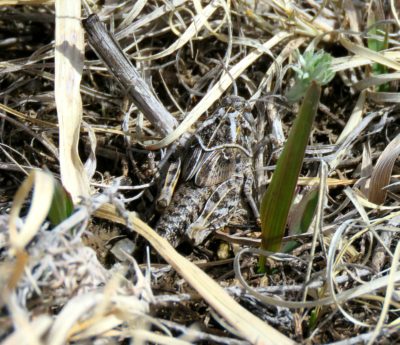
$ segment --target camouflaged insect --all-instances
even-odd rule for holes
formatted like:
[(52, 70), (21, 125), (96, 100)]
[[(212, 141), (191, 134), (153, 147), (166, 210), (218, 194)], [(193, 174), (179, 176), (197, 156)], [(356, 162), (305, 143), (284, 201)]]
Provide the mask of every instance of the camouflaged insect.
[[(181, 243), (186, 237), (196, 245), (201, 243), (212, 231), (224, 227), (232, 216), (240, 200), (242, 191), (248, 196), (251, 194), (252, 177), (251, 168), (252, 161), (251, 154), (251, 149), (254, 139), (254, 120), (248, 103), (240, 97), (229, 97), (224, 100), (221, 106), (198, 128), (187, 146), (186, 153), (183, 159), (181, 179), (169, 205), (165, 209), (156, 226), (157, 232), (168, 240), (175, 247)], [(173, 168), (170, 176), (174, 176), (177, 168)], [(166, 204), (168, 198), (163, 196), (162, 203)]]

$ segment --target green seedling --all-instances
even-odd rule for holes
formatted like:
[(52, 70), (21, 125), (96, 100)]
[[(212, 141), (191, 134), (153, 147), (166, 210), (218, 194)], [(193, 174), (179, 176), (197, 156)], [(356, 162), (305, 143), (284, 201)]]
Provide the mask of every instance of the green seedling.
[(330, 82), (333, 78), (335, 74), (331, 67), (332, 61), (332, 56), (322, 51), (314, 52), (310, 50), (301, 55), (297, 51), (298, 64), (293, 66), (292, 69), (296, 72), (295, 83), (293, 87), (287, 92), (286, 96), (289, 102), (293, 103), (300, 100), (303, 97), (313, 81), (321, 85), (324, 85)]

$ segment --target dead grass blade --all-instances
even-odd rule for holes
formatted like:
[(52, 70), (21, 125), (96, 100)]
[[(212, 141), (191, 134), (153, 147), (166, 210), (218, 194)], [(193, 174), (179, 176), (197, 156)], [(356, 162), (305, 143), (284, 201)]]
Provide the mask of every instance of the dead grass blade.
[(30, 122), (39, 126), (48, 127), (52, 128), (53, 127), (57, 127), (57, 125), (53, 123), (30, 117), (25, 114), (18, 111), (7, 106), (3, 104), (0, 104), (0, 109), (9, 114), (13, 115), (17, 118), (21, 120)]
[(400, 79), (400, 72), (396, 72), (394, 73), (387, 73), (380, 75), (375, 75), (365, 79), (363, 79), (356, 83), (352, 85), (356, 90), (362, 90), (373, 86), (377, 86), (388, 83), (388, 82), (395, 81)]
[(359, 96), (356, 104), (348, 121), (347, 122), (345, 127), (337, 140), (336, 144), (341, 144), (351, 132), (353, 132), (361, 122), (365, 104), (366, 98), (366, 92), (362, 91)]
[[(384, 57), (385, 61), (389, 60), (395, 63), (400, 60), (400, 55), (397, 51), (393, 52), (392, 51), (384, 52), (384, 51), (377, 53), (371, 51), (373, 53), (378, 54), (378, 58), (375, 54), (374, 58), (368, 57), (364, 50), (360, 50), (356, 55), (337, 58), (333, 59), (332, 68), (335, 72), (345, 70), (350, 70), (354, 68), (363, 66), (371, 64), (377, 60), (381, 61), (380, 57)], [(358, 46), (352, 43), (349, 47), (355, 47), (356, 50)], [(366, 48), (364, 48), (365, 50), (370, 51)], [(352, 52), (355, 53), (355, 51)]]
[(153, 11), (146, 15), (133, 22), (123, 29), (115, 34), (115, 39), (119, 40), (129, 35), (131, 35), (140, 28), (144, 27), (160, 19), (164, 15), (169, 12), (174, 10), (179, 7), (184, 5), (188, 0), (172, 0), (164, 5), (157, 7)]
[(400, 98), (399, 93), (395, 92), (377, 92), (369, 91), (368, 94), (368, 99), (378, 104), (391, 103), (400, 103)]
[(216, 11), (218, 7), (215, 2), (212, 2), (208, 5), (194, 18), (192, 23), (182, 35), (170, 46), (166, 49), (162, 50), (160, 53), (150, 56), (141, 57), (137, 57), (136, 60), (146, 60), (146, 61), (158, 59), (165, 57), (175, 52), (198, 34), (200, 29), (201, 29), (209, 17)]
[(286, 1), (280, 0), (268, 0), (267, 2), (279, 13), (280, 13), (283, 18), (293, 20), (295, 28), (297, 32), (309, 36), (314, 37), (318, 36), (323, 33), (332, 32), (335, 26), (335, 21), (327, 19), (321, 16), (314, 17), (306, 11)]
[(86, 294), (81, 296), (77, 296), (68, 303), (59, 314), (50, 331), (49, 337), (54, 345), (60, 345), (65, 344), (69, 332), (72, 327), (81, 317), (85, 313), (95, 306), (97, 304), (101, 302), (103, 295), (99, 294), (91, 293), (93, 294)]
[[(46, 315), (39, 315), (34, 319), (28, 327), (22, 327), (18, 328), (2, 342), (2, 345), (12, 345), (33, 344), (37, 344), (42, 345), (42, 343), (38, 340), (44, 336), (50, 327), (52, 320), (50, 316)], [(29, 337), (25, 336), (29, 333)], [(26, 339), (30, 337), (30, 340)]]
[(376, 204), (380, 204), (384, 203), (386, 196), (387, 192), (383, 189), (390, 181), (391, 176), (394, 164), (396, 160), (400, 153), (400, 135), (397, 135), (389, 144), (382, 153), (377, 162), (373, 170), (370, 182), (369, 192), (368, 196), (368, 200)]
[(397, 271), (399, 265), (400, 253), (400, 242), (398, 242), (396, 248), (390, 269), (389, 278), (384, 301), (380, 316), (375, 329), (367, 345), (372, 345), (384, 327), (385, 321), (388, 317), (389, 307), (391, 303), (392, 297), (395, 292), (395, 276), (394, 276)]
[[(346, 49), (355, 54), (357, 54), (370, 60), (376, 63), (395, 69), (396, 71), (400, 71), (400, 64), (393, 59), (389, 58), (385, 56), (379, 52), (372, 51), (372, 50), (362, 46), (355, 44), (342, 36), (339, 41)], [(399, 53), (397, 53), (397, 58), (399, 57)]]
[(84, 50), (83, 31), (80, 21), (81, 15), (81, 5), (80, 1), (70, 1), (56, 0), (55, 63), (55, 95), (59, 127), (59, 136), (60, 166), (62, 183), (71, 195), (75, 203), (79, 197), (87, 197), (89, 194), (89, 181), (78, 153), (78, 145), (80, 128), (82, 117), (82, 104), (80, 92), (80, 84), (83, 68), (83, 54)]
[[(10, 242), (14, 250), (18, 252), (23, 250), (28, 243), (29, 243), (39, 230), (49, 211), (53, 196), (54, 185), (52, 176), (40, 170), (33, 170), (22, 184), (15, 195), (12, 208), (11, 207), (9, 222)], [(24, 204), (26, 198), (31, 190), (34, 186), (31, 204), (25, 221), (19, 231), (17, 228), (17, 222), (19, 218), (19, 214)]]
[[(321, 181), (319, 188), (318, 194), (318, 198), (316, 210), (315, 221), (313, 228), (313, 234), (311, 247), (310, 254), (310, 259), (308, 265), (306, 276), (306, 281), (310, 280), (313, 268), (313, 264), (315, 259), (316, 251), (318, 240), (320, 245), (323, 249), (322, 252), (326, 257), (326, 249), (324, 245), (324, 240), (322, 232), (323, 222), (323, 210), (326, 203), (327, 193), (326, 181), (328, 170), (327, 164), (321, 160), (320, 171), (319, 173)], [(305, 287), (303, 294), (303, 302), (307, 301), (308, 291), (308, 287)]]
[(137, 1), (129, 12), (126, 16), (122, 21), (119, 26), (119, 28), (121, 28), (125, 27), (131, 23), (140, 13), (146, 4), (148, 2), (145, 0), (139, 0), (141, 1)]
[[(129, 212), (128, 216), (135, 232), (139, 234), (149, 241), (153, 247), (187, 282), (223, 317), (237, 330), (241, 333), (243, 337), (253, 344), (274, 344), (278, 345), (289, 344), (294, 344), (294, 342), (280, 333), (270, 326), (266, 324), (242, 307), (224, 291), (224, 289), (220, 286), (197, 266), (179, 254), (175, 250), (166, 240), (161, 237), (152, 229), (133, 214)], [(118, 215), (114, 206), (109, 204), (101, 206), (101, 209), (96, 212), (96, 216), (122, 224), (126, 224), (125, 219)]]
[(336, 168), (340, 161), (346, 153), (348, 149), (352, 146), (357, 139), (360, 134), (371, 122), (373, 120), (378, 117), (382, 116), (390, 110), (390, 108), (386, 108), (379, 111), (371, 113), (365, 116), (359, 123), (355, 128), (353, 125), (353, 131), (349, 132), (345, 138), (342, 141), (336, 151), (336, 152), (331, 155), (329, 165), (332, 172)]
[(0, 6), (17, 5), (49, 5), (54, 4), (54, 0), (0, 0)]

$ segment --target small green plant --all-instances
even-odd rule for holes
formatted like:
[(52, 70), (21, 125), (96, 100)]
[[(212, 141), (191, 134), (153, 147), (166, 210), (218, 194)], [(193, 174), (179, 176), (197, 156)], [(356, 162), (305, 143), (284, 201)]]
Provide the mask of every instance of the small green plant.
[[(262, 199), (260, 210), (262, 233), (261, 249), (275, 252), (280, 250), (283, 236), (284, 236), (287, 219), (304, 156), (312, 126), (318, 107), (321, 91), (321, 86), (329, 82), (334, 76), (331, 66), (332, 59), (330, 55), (320, 51), (314, 54), (309, 50), (303, 56), (299, 56), (299, 64), (293, 68), (297, 74), (295, 84), (286, 96), (292, 102), (304, 97), (299, 113), (291, 129), (286, 143), (279, 159), (270, 184)], [(265, 257), (261, 255), (259, 263), (259, 270), (265, 273)]]
[(321, 85), (324, 85), (330, 82), (333, 78), (335, 74), (331, 67), (332, 61), (332, 56), (322, 51), (315, 52), (312, 50), (308, 50), (301, 56), (297, 50), (298, 64), (291, 67), (296, 72), (295, 83), (293, 87), (287, 92), (286, 96), (289, 102), (293, 103), (301, 99), (313, 81)]

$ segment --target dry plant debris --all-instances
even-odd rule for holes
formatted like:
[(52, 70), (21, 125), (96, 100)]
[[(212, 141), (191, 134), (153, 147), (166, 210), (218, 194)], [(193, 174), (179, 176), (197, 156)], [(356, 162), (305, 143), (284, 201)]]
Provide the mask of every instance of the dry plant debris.
[[(121, 343), (200, 344), (380, 344), (399, 343), (400, 289), (399, 246), (400, 203), (398, 175), (399, 130), (398, 85), (400, 67), (398, 10), (394, 1), (387, 3), (378, 0), (333, 2), (264, 0), (258, 1), (101, 1), (52, 1), (0, 1), (0, 339), (3, 344), (117, 344)], [(168, 163), (184, 133), (192, 133), (218, 106), (218, 99), (233, 94), (249, 100), (256, 121), (253, 153), (255, 182), (252, 190), (257, 202), (265, 190), (297, 110), (283, 97), (293, 83), (292, 65), (298, 49), (302, 53), (308, 46), (331, 53), (336, 76), (323, 93), (291, 212), (284, 244), (291, 245), (291, 252), (270, 254), (268, 260), (270, 269), (267, 275), (256, 274), (260, 230), (245, 201), (226, 228), (219, 230), (198, 247), (184, 244), (175, 250), (151, 229), (160, 217), (154, 206)], [(141, 113), (85, 40), (81, 21), (89, 12), (96, 13), (116, 38), (125, 53), (155, 95), (179, 125), (171, 131), (162, 131)], [(48, 174), (36, 168), (47, 169), (64, 184), (77, 204), (74, 214), (53, 228), (46, 218), (51, 203), (53, 186)], [(319, 202), (309, 231), (299, 234), (292, 231), (310, 191), (318, 187)]]

